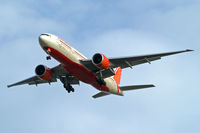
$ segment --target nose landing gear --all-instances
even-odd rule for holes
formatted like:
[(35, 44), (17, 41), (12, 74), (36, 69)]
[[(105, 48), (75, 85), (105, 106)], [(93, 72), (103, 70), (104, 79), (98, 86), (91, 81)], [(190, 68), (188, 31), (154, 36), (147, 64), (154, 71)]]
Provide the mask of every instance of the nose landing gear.
[(51, 56), (48, 56), (47, 55), (46, 60), (51, 60)]

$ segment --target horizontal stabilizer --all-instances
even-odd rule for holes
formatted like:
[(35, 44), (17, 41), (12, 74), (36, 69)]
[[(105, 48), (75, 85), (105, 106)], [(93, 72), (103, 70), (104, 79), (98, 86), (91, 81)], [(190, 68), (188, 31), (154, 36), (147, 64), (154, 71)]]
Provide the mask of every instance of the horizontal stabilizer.
[(109, 93), (101, 92), (100, 92), (95, 95), (91, 97), (96, 98), (97, 98), (109, 95)]
[(140, 85), (126, 86), (122, 86), (119, 88), (123, 91), (127, 91), (131, 90), (142, 89), (146, 88), (155, 87), (154, 85), (150, 84), (148, 85)]

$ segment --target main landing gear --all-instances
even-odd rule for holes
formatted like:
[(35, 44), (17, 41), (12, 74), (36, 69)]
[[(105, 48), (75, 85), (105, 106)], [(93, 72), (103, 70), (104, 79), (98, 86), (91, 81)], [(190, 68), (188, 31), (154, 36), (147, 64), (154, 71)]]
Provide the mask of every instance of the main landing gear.
[(60, 80), (63, 84), (64, 89), (65, 88), (68, 93), (76, 91), (74, 89), (68, 81), (69, 80), (65, 77), (60, 77)]
[(106, 85), (106, 81), (105, 83), (104, 79), (100, 78), (97, 78), (96, 80), (99, 85), (101, 86)]
[(64, 87), (68, 93), (73, 92), (75, 91), (73, 87), (69, 84), (64, 84)]
[(102, 71), (100, 69), (99, 74), (100, 72), (100, 76), (97, 77), (96, 80), (99, 85), (100, 85), (101, 88), (103, 85), (106, 86), (106, 82), (104, 81)]

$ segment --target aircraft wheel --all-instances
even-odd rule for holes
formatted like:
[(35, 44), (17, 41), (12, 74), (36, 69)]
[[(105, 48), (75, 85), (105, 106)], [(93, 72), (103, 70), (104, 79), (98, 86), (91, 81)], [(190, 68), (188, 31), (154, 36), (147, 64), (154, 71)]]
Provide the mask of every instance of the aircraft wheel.
[(104, 79), (100, 78), (97, 78), (96, 80), (100, 86), (105, 85), (106, 85), (106, 81), (105, 83)]
[(47, 55), (46, 60), (51, 60), (51, 56), (48, 56)]
[(73, 87), (71, 90), (73, 93), (75, 91)]
[(68, 93), (73, 92), (75, 91), (73, 87), (69, 84), (64, 84), (64, 87)]

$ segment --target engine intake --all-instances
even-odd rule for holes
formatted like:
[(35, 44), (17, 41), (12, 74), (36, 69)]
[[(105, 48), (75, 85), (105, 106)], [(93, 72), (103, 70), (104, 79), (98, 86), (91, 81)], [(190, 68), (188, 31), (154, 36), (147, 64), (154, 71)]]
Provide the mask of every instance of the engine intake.
[(108, 69), (110, 66), (110, 62), (108, 58), (105, 58), (107, 57), (102, 54), (98, 53), (97, 53), (93, 56), (92, 60), (93, 64), (100, 68), (104, 69)]
[(43, 79), (48, 81), (52, 79), (52, 76), (51, 69), (50, 69), (46, 66), (42, 65), (38, 65), (35, 70), (36, 75)]

